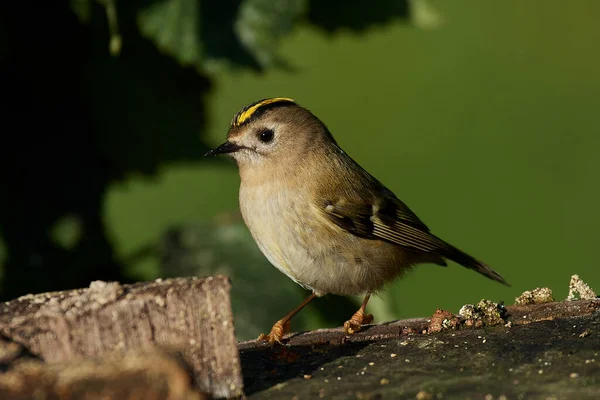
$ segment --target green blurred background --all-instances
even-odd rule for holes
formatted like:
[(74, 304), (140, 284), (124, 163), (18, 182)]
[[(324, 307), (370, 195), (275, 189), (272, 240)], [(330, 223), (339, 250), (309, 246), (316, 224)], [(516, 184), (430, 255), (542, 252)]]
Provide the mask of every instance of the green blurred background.
[[(545, 285), (553, 289), (557, 300), (567, 297), (569, 277), (575, 273), (598, 290), (600, 286), (596, 252), (600, 196), (600, 51), (600, 3), (593, 1), (478, 2), (474, 1), (382, 2), (379, 16), (370, 16), (368, 2), (356, 2), (353, 16), (330, 11), (341, 2), (282, 1), (273, 3), (293, 11), (293, 19), (277, 18), (278, 23), (236, 25), (241, 38), (247, 29), (260, 31), (259, 40), (240, 42), (247, 47), (242, 58), (221, 35), (222, 52), (208, 46), (222, 27), (209, 25), (195, 41), (179, 31), (185, 31), (188, 11), (182, 5), (177, 14), (173, 1), (147, 2), (121, 10), (117, 2), (71, 1), (62, 17), (78, 9), (84, 36), (76, 46), (88, 47), (76, 87), (89, 106), (89, 125), (94, 138), (89, 146), (101, 150), (102, 162), (90, 170), (114, 171), (103, 175), (101, 194), (94, 196), (102, 236), (88, 239), (85, 252), (78, 244), (87, 231), (84, 213), (57, 200), (53, 217), (44, 219), (50, 248), (65, 255), (48, 259), (49, 273), (21, 266), (34, 252), (19, 241), (31, 236), (12, 234), (26, 215), (31, 226), (37, 226), (35, 209), (47, 203), (45, 193), (32, 199), (15, 165), (24, 162), (20, 152), (2, 167), (5, 191), (0, 194), (0, 234), (8, 240), (0, 248), (0, 258), (15, 271), (1, 293), (5, 299), (30, 291), (86, 286), (91, 279), (144, 280), (167, 276), (224, 273), (232, 277), (232, 293), (238, 339), (248, 339), (265, 330), (307, 294), (265, 261), (237, 215), (238, 175), (234, 164), (228, 160), (206, 161), (200, 153), (223, 141), (232, 115), (247, 103), (270, 96), (292, 97), (323, 120), (346, 151), (401, 198), (439, 236), (492, 266), (513, 285), (509, 289), (454, 264), (447, 269), (424, 265), (389, 287), (369, 304), (376, 321), (430, 315), (439, 307), (457, 312), (461, 305), (485, 298), (510, 304), (522, 291)], [(294, 331), (341, 324), (360, 300), (329, 297), (318, 300), (295, 319)], [(63, 168), (79, 178), (58, 184), (72, 195), (89, 180), (86, 170), (71, 162)], [(216, 5), (213, 11), (230, 6), (234, 16), (252, 0)], [(28, 211), (15, 212), (19, 190), (26, 191)], [(46, 190), (52, 193), (55, 180), (64, 180), (62, 170), (46, 177)], [(94, 250), (98, 242), (111, 254), (94, 269), (98, 259)], [(29, 179), (56, 159), (36, 164), (34, 154)], [(116, 4), (120, 25), (110, 28), (111, 4)], [(36, 18), (36, 23), (49, 29), (53, 24), (48, 15)], [(15, 63), (14, 50), (3, 59)], [(254, 1), (258, 11), (268, 3)], [(54, 77), (37, 76), (41, 83)], [(108, 53), (111, 31), (113, 54)], [(138, 19), (123, 20), (129, 13)]]

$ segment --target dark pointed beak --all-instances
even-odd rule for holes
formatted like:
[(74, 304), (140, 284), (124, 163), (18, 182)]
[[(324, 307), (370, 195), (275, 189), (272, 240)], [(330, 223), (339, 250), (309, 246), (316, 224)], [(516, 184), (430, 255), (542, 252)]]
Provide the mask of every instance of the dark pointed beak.
[(240, 146), (231, 142), (228, 141), (211, 150), (206, 153), (205, 156), (215, 156), (220, 154), (224, 154), (231, 153), (238, 151), (242, 146)]

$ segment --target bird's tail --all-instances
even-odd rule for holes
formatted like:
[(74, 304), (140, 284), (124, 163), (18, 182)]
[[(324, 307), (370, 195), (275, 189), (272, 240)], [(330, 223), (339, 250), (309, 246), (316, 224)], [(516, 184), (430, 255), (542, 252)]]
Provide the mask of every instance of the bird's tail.
[(487, 277), (488, 278), (510, 287), (510, 285), (502, 276), (487, 265), (462, 251), (451, 245), (446, 243), (444, 250), (440, 254), (440, 255), (465, 267), (473, 270)]

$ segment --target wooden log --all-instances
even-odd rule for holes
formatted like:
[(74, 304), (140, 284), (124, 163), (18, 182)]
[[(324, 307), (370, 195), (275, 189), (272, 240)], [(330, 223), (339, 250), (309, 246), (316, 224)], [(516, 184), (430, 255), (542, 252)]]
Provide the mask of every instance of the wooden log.
[(47, 364), (40, 361), (29, 361), (17, 363), (7, 372), (0, 375), (0, 398), (13, 400), (40, 399), (73, 400), (78, 399), (117, 399), (126, 400), (130, 399), (159, 400), (165, 399), (174, 400), (202, 400), (211, 398), (206, 394), (198, 392), (194, 387), (186, 364), (178, 355), (153, 349), (149, 351), (139, 350), (113, 353), (98, 357), (85, 358), (76, 362), (66, 362)]
[[(284, 337), (284, 343), (290, 346), (301, 345), (342, 345), (347, 343), (364, 342), (384, 339), (397, 338), (415, 334), (428, 334), (438, 332), (432, 328), (432, 319), (438, 314), (437, 312), (430, 318), (414, 318), (371, 325), (366, 325), (357, 333), (350, 335), (345, 334), (342, 327), (322, 329), (306, 332), (291, 333)], [(590, 315), (600, 309), (600, 298), (591, 300), (579, 300), (526, 305), (507, 306), (503, 323), (511, 325), (522, 325), (541, 321)], [(269, 347), (267, 343), (255, 340), (238, 343), (239, 350), (262, 348), (265, 349)], [(459, 328), (464, 329), (470, 329), (464, 323), (465, 319), (448, 312), (450, 318), (454, 317), (460, 321)]]
[(271, 346), (255, 340), (239, 343), (245, 382), (245, 392), (249, 399), (287, 398), (292, 399), (318, 398), (379, 399), (493, 398), (578, 399), (600, 399), (600, 299), (579, 300), (503, 307), (501, 322), (488, 324), (467, 324), (465, 318), (439, 309), (429, 318), (417, 318), (367, 326), (353, 335), (345, 335), (341, 327), (287, 335), (282, 346)]
[(204, 279), (192, 278), (180, 278), (124, 285), (113, 282), (108, 283), (100, 281), (92, 282), (89, 288), (24, 296), (3, 304), (0, 315), (0, 334), (6, 339), (19, 344), (48, 363), (58, 363), (81, 359), (81, 357), (103, 355), (114, 351), (161, 346), (180, 349), (185, 360), (191, 366), (195, 383), (200, 390), (218, 398), (239, 396), (243, 394), (243, 385), (238, 351), (236, 345), (229, 295), (230, 283), (226, 277), (218, 276)]

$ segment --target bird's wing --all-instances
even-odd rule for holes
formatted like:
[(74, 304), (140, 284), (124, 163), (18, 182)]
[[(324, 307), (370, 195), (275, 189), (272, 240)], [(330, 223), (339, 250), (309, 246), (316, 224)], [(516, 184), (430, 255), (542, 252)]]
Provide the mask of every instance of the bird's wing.
[(486, 265), (432, 234), (424, 223), (403, 203), (398, 199), (387, 189), (384, 189), (370, 199), (361, 198), (358, 194), (347, 194), (341, 198), (327, 200), (323, 206), (323, 213), (335, 224), (346, 231), (363, 238), (383, 240), (400, 246), (408, 250), (430, 254), (449, 259), (486, 276), (491, 279), (508, 285), (500, 275)]
[(445, 245), (443, 241), (429, 233), (429, 229), (407, 206), (385, 189), (380, 196), (367, 200), (356, 196), (334, 199), (326, 202), (323, 209), (328, 218), (339, 227), (355, 235), (363, 238), (384, 240), (407, 248), (428, 253), (435, 252)]

